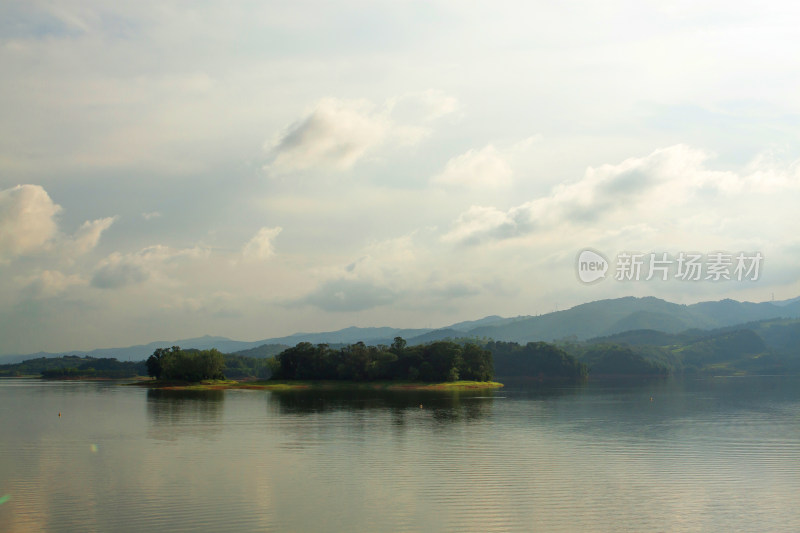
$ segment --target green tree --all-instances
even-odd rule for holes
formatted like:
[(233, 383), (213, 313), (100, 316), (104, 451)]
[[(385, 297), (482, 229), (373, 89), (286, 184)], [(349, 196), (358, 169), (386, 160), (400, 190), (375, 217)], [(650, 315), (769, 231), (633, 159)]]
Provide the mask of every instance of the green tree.
[(146, 364), (148, 375), (157, 379), (161, 379), (164, 372), (163, 372), (166, 361), (176, 353), (180, 351), (180, 347), (174, 346), (168, 349), (160, 348), (156, 349), (151, 356), (147, 359)]
[(224, 379), (225, 360), (223, 354), (216, 349), (204, 350), (183, 350), (175, 346), (169, 349), (157, 349), (147, 361), (148, 374), (159, 379), (181, 380), (195, 382), (210, 379)]

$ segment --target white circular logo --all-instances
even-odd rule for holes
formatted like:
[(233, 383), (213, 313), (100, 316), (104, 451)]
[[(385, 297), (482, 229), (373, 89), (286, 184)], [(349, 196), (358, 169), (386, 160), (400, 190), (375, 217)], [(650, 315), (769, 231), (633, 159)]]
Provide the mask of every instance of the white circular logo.
[(590, 249), (584, 249), (578, 255), (576, 264), (577, 274), (581, 282), (589, 284), (605, 279), (609, 265), (607, 259), (600, 253)]

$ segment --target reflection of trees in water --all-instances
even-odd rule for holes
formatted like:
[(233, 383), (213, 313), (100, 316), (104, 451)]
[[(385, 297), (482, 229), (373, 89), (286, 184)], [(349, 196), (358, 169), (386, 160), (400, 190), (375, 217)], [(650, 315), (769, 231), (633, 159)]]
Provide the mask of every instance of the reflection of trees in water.
[(491, 411), (494, 393), (490, 391), (417, 391), (355, 390), (292, 390), (288, 391), (271, 391), (269, 407), (278, 415), (308, 415), (343, 411), (357, 414), (372, 410), (382, 410), (390, 412), (392, 424), (401, 425), (407, 423), (407, 415), (411, 413), (424, 412), (440, 422), (476, 419), (488, 415)]
[(150, 425), (148, 436), (152, 438), (163, 440), (176, 440), (179, 436), (186, 435), (207, 436), (219, 433), (221, 426), (220, 421), (222, 414), (224, 395), (224, 391), (219, 390), (203, 391), (190, 391), (150, 389), (147, 392), (147, 412)]
[(532, 424), (537, 420), (546, 420), (546, 424), (560, 424), (561, 428), (596, 437), (603, 436), (610, 439), (669, 438), (679, 425), (685, 423), (689, 428), (699, 420), (724, 420), (739, 416), (751, 416), (753, 412), (763, 411), (766, 418), (788, 402), (791, 406), (797, 399), (796, 378), (750, 376), (738, 378), (716, 378), (590, 379), (587, 383), (562, 385), (547, 383), (538, 385), (522, 380), (503, 380), (506, 385), (500, 394), (508, 398), (510, 408), (531, 414)]

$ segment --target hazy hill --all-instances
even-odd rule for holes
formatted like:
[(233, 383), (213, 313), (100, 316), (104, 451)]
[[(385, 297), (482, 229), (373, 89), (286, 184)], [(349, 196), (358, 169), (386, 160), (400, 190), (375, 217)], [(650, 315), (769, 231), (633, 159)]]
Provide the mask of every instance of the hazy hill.
[(671, 303), (654, 297), (637, 298), (627, 297), (618, 299), (602, 300), (576, 306), (567, 310), (516, 320), (512, 322), (474, 328), (467, 332), (470, 336), (489, 337), (498, 340), (521, 342), (558, 340), (572, 337), (581, 340), (639, 329), (650, 329), (667, 333), (678, 333), (692, 328), (701, 329), (713, 329), (757, 320), (800, 317), (800, 301), (783, 305), (776, 305), (770, 302), (756, 304), (731, 300), (684, 305)]
[[(755, 303), (726, 300), (686, 305), (672, 303), (653, 297), (638, 298), (625, 297), (616, 299), (601, 300), (579, 305), (567, 310), (536, 316), (505, 318), (494, 315), (477, 320), (461, 322), (438, 329), (423, 328), (409, 329), (386, 327), (351, 327), (340, 330), (320, 333), (301, 333), (249, 342), (209, 336), (182, 340), (155, 342), (130, 347), (53, 353), (42, 353), (0, 357), (0, 363), (10, 363), (38, 357), (54, 357), (68, 354), (95, 357), (113, 357), (121, 361), (146, 359), (156, 348), (164, 348), (176, 345), (185, 348), (207, 349), (216, 348), (225, 353), (240, 352), (266, 345), (293, 346), (300, 342), (335, 344), (348, 344), (362, 341), (368, 344), (391, 344), (394, 337), (401, 336), (413, 345), (448, 338), (471, 337), (523, 343), (566, 339), (583, 340), (635, 330), (649, 330), (670, 334), (685, 333), (688, 329), (709, 330), (758, 321), (781, 319), (795, 319), (800, 317), (800, 298), (776, 302)], [(797, 335), (796, 326), (775, 324), (770, 332), (754, 329), (768, 343), (781, 343), (791, 347)]]
[[(518, 320), (510, 323), (493, 326), (483, 326), (468, 331), (470, 335), (491, 337), (497, 340), (511, 341), (523, 343), (531, 341), (549, 341), (571, 337), (575, 337), (580, 340), (614, 333), (628, 329), (641, 329), (641, 324), (656, 322), (660, 331), (677, 332), (697, 324), (697, 318), (683, 305), (671, 303), (652, 297), (641, 298), (627, 297), (618, 299), (596, 301), (576, 306), (570, 309)], [(708, 327), (713, 327), (714, 323), (709, 323)]]
[[(685, 343), (695, 340), (698, 336), (687, 333), (673, 334), (651, 329), (639, 329), (626, 331), (612, 335), (588, 339), (586, 343), (619, 344), (623, 344), (633, 346), (666, 346)], [(701, 332), (701, 330), (693, 330), (696, 332)]]
[(265, 343), (259, 342), (236, 341), (223, 337), (206, 335), (202, 337), (170, 341), (157, 341), (146, 344), (117, 348), (104, 348), (87, 351), (75, 350), (54, 353), (42, 352), (33, 354), (4, 356), (0, 358), (0, 363), (5, 364), (15, 363), (34, 358), (49, 357), (58, 357), (66, 355), (76, 355), (97, 358), (115, 358), (121, 361), (133, 361), (144, 360), (158, 348), (166, 348), (174, 346), (204, 350), (212, 348), (216, 348), (223, 352), (231, 352), (251, 348)]
[(264, 358), (271, 357), (280, 353), (291, 346), (286, 345), (277, 344), (264, 344), (256, 347), (237, 351), (232, 353), (239, 356), (255, 358), (259, 359)]

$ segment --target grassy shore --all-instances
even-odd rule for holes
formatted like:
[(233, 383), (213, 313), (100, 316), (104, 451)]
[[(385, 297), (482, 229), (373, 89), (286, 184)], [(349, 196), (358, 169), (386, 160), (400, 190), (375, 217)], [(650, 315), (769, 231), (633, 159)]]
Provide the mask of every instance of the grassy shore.
[(198, 383), (194, 383), (175, 381), (162, 381), (147, 379), (128, 384), (165, 390), (215, 390), (238, 389), (273, 390), (315, 389), (334, 390), (459, 390), (492, 389), (503, 387), (503, 384), (496, 382), (459, 381), (454, 382), (436, 383), (407, 382), (393, 381), (354, 382), (346, 381), (248, 381), (220, 380), (205, 380)]

